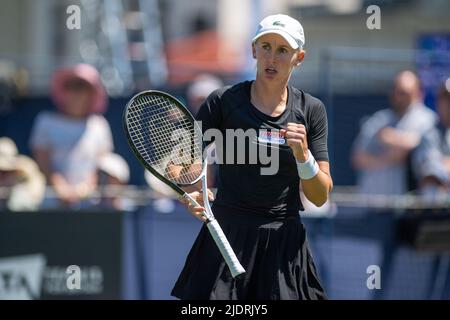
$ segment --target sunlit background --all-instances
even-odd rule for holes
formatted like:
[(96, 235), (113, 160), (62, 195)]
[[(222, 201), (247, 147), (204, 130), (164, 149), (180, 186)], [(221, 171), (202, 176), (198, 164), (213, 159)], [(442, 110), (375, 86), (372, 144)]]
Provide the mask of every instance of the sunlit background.
[[(13, 140), (19, 154), (34, 158), (30, 141), (37, 114), (57, 110), (49, 93), (52, 76), (59, 68), (82, 63), (90, 64), (97, 69), (108, 96), (108, 106), (104, 115), (111, 129), (114, 152), (124, 159), (117, 170), (128, 175), (119, 192), (120, 206), (99, 206), (100, 199), (113, 190), (97, 187), (85, 196), (84, 203), (68, 206), (58, 205), (53, 187), (47, 186), (38, 205), (15, 210), (7, 205), (11, 186), (0, 186), (0, 299), (172, 299), (170, 292), (201, 225), (145, 171), (130, 152), (122, 127), (122, 111), (131, 96), (142, 90), (157, 89), (169, 92), (188, 104), (193, 104), (190, 94), (195, 84), (204, 91), (254, 78), (255, 64), (251, 54), (251, 41), (259, 21), (268, 14), (285, 13), (301, 20), (306, 36), (306, 59), (291, 77), (291, 84), (318, 97), (326, 104), (329, 124), (329, 152), (335, 189), (329, 202), (320, 209), (308, 204), (303, 216), (314, 256), (326, 291), (331, 299), (450, 299), (450, 192), (438, 199), (423, 199), (418, 183), (403, 194), (360, 195), (357, 184), (358, 172), (351, 163), (352, 145), (364, 120), (376, 111), (390, 107), (389, 97), (395, 75), (405, 69), (416, 71), (422, 83), (425, 104), (433, 111), (437, 111), (437, 90), (450, 76), (450, 2), (443, 0), (161, 0), (88, 0), (73, 1), (41, 0), (0, 0), (0, 136)], [(69, 288), (67, 267), (77, 265), (81, 275), (81, 288)], [(379, 28), (373, 28), (373, 11), (367, 11), (370, 5), (379, 9)], [(70, 29), (79, 10), (79, 28)]]

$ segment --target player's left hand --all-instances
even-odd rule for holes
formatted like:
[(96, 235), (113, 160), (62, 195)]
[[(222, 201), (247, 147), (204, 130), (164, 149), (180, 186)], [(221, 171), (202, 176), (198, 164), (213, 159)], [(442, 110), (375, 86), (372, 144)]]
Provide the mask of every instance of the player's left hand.
[(304, 162), (308, 160), (308, 148), (306, 127), (302, 124), (294, 123), (288, 123), (286, 128), (280, 130), (281, 135), (285, 137), (287, 143), (291, 148), (297, 161)]

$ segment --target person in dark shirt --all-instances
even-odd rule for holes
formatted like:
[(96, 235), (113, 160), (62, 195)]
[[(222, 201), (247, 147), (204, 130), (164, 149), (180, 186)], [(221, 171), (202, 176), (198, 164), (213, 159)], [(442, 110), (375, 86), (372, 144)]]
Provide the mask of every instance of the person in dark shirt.
[(437, 102), (437, 110), (439, 117), (439, 121), (434, 127), (424, 134), (419, 145), (413, 152), (412, 157), (412, 161), (414, 172), (419, 183), (419, 191), (426, 201), (434, 202), (439, 201), (446, 202), (450, 194), (450, 78), (438, 89)]
[[(187, 258), (186, 263), (172, 291), (172, 295), (183, 299), (325, 299), (326, 295), (319, 279), (299, 213), (303, 208), (300, 197), (300, 189), (310, 201), (319, 207), (325, 203), (332, 188), (327, 146), (327, 120), (325, 107), (320, 100), (287, 84), (292, 71), (302, 63), (305, 53), (303, 46), (305, 42), (302, 25), (296, 20), (283, 14), (265, 17), (260, 23), (252, 44), (253, 55), (257, 62), (257, 72), (255, 81), (248, 81), (214, 91), (201, 106), (196, 119), (201, 122), (204, 139), (213, 136), (216, 146), (219, 162), (218, 189), (212, 209), (246, 273), (236, 278), (232, 277), (204, 224)], [(201, 215), (203, 208), (187, 204), (193, 215), (204, 221)], [(200, 192), (194, 191), (189, 194), (202, 204)]]

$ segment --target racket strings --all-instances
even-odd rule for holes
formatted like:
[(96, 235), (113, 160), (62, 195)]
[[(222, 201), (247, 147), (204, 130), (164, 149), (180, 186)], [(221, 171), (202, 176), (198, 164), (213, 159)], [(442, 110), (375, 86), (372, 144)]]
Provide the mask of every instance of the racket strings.
[(162, 96), (151, 95), (147, 94), (136, 98), (130, 106), (127, 113), (129, 134), (134, 145), (144, 160), (160, 174), (172, 181), (178, 184), (190, 184), (200, 176), (202, 171), (202, 147), (201, 132), (195, 125), (191, 118), (184, 113), (176, 104), (169, 99)]

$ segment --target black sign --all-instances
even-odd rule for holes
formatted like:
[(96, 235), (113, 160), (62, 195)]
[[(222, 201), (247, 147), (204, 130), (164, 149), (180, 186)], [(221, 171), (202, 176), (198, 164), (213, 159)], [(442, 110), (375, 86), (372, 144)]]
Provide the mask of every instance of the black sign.
[(12, 213), (6, 212), (0, 212), (0, 300), (6, 299), (121, 299), (122, 245), (122, 221), (124, 217), (123, 213), (115, 212), (51, 212)]

